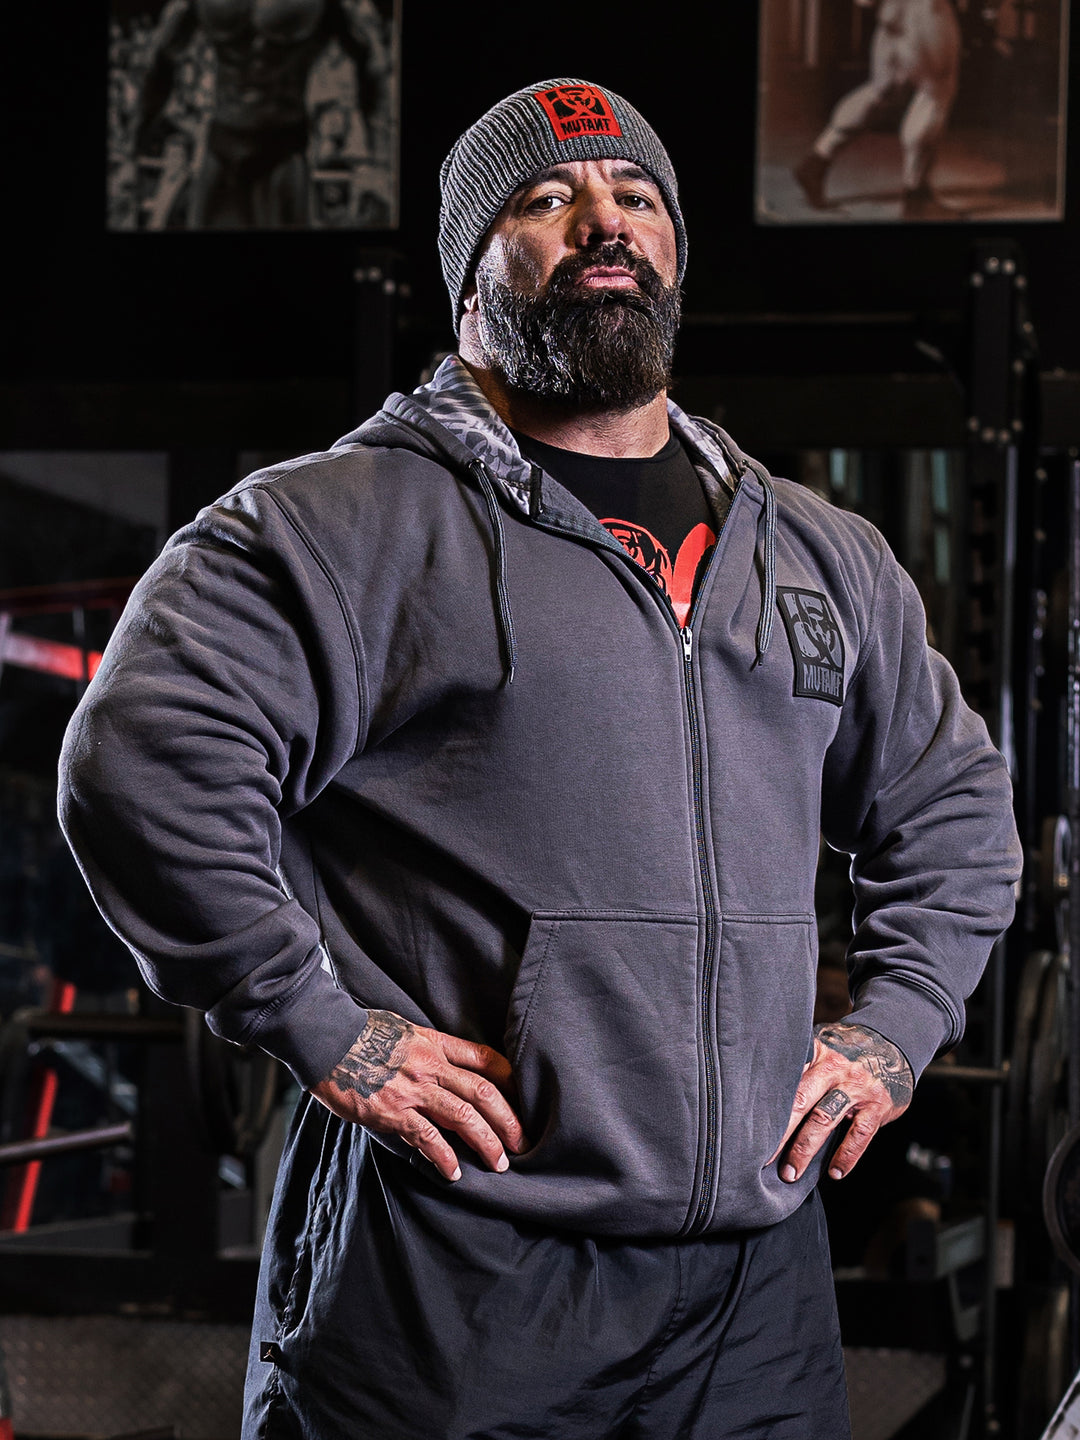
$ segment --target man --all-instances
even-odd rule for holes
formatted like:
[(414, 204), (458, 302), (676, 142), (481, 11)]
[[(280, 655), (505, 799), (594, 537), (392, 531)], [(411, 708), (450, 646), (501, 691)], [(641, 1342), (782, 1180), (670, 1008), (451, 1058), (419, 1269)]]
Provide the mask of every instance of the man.
[[(1006, 771), (944, 662), (927, 649), (917, 594), (871, 526), (766, 473), (720, 431), (665, 400), (687, 244), (670, 160), (649, 124), (615, 92), (559, 78), (510, 95), (460, 137), (443, 167), (440, 248), (461, 349), (413, 396), (400, 396), (331, 450), (252, 476), (175, 538), (135, 595), (66, 743), (64, 823), (96, 896), (160, 993), (204, 1009), (217, 1032), (281, 1056), (310, 1093), (288, 1138), (266, 1244), (247, 1387), (246, 1436), (711, 1440), (726, 1435), (818, 1440), (848, 1433), (841, 1355), (816, 1177), (849, 1172), (877, 1127), (905, 1109), (918, 1071), (962, 1030), (962, 1006), (1009, 911), (1018, 862)], [(854, 1014), (812, 1034), (816, 950), (812, 898), (820, 830), (855, 857)]]
[(270, 5), (253, 0), (168, 0), (152, 38), (132, 121), (136, 151), (145, 152), (172, 93), (181, 56), (197, 34), (203, 33), (215, 57), (213, 110), (203, 152), (197, 166), (187, 222), (188, 229), (213, 229), (301, 227), (309, 223), (308, 92), (312, 69), (333, 40), (356, 68), (358, 102), (374, 140), (372, 151), (384, 160), (389, 152), (388, 122), (390, 63), (383, 20), (370, 0), (278, 0)]
[[(902, 218), (916, 220), (956, 218), (953, 212), (936, 200), (929, 183), (929, 175), (938, 146), (944, 134), (957, 89), (961, 43), (959, 23), (949, 0), (882, 0), (871, 44), (870, 73), (866, 82), (841, 99), (816, 143), (795, 168), (795, 176), (811, 207), (824, 209), (826, 174), (839, 151), (891, 106), (906, 101), (899, 129), (902, 157)], [(855, 0), (859, 6), (870, 7), (876, 0)]]

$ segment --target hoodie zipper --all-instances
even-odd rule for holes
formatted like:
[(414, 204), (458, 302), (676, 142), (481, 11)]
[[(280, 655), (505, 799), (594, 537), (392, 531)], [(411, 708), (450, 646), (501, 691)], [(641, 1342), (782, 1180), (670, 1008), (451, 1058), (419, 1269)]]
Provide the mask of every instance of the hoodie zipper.
[(696, 861), (704, 909), (702, 980), (699, 1001), (699, 1030), (701, 1047), (704, 1053), (705, 1118), (700, 1187), (696, 1205), (683, 1233), (690, 1236), (704, 1232), (715, 1207), (719, 1180), (719, 1142), (722, 1102), (716, 1020), (715, 987), (718, 960), (719, 904), (710, 876), (700, 726), (698, 718), (698, 689), (694, 668), (695, 624), (710, 575), (718, 565), (731, 528), (732, 514), (742, 495), (737, 488), (684, 626), (680, 626), (671, 602), (652, 578), (614, 541), (628, 564), (651, 585), (681, 644), (683, 692), (690, 736), (691, 779)]
[(692, 797), (697, 864), (705, 912), (699, 1022), (701, 1043), (704, 1053), (705, 1118), (700, 1187), (696, 1206), (685, 1231), (689, 1235), (698, 1234), (705, 1226), (714, 1206), (719, 1177), (717, 1152), (721, 1101), (718, 1048), (715, 1019), (715, 980), (717, 961), (718, 908), (710, 881), (702, 774), (700, 727), (697, 712), (697, 688), (693, 666), (694, 632), (688, 616), (687, 624), (679, 630), (682, 643), (684, 693), (690, 732)]
[(699, 1194), (691, 1216), (681, 1233), (689, 1236), (703, 1233), (715, 1207), (719, 1181), (718, 1147), (722, 1101), (715, 1017), (715, 988), (719, 907), (710, 879), (701, 752), (701, 738), (697, 710), (697, 686), (693, 667), (695, 631), (693, 627), (709, 577), (717, 565), (731, 527), (732, 514), (742, 495), (741, 488), (737, 488), (684, 626), (680, 626), (669, 597), (613, 537), (587, 537), (536, 516), (532, 522), (552, 532), (570, 536), (616, 555), (651, 592), (675, 633), (681, 647), (683, 692), (690, 736), (691, 781), (695, 839), (695, 859), (704, 906), (704, 936), (699, 1018), (700, 1046), (704, 1053), (705, 1121)]

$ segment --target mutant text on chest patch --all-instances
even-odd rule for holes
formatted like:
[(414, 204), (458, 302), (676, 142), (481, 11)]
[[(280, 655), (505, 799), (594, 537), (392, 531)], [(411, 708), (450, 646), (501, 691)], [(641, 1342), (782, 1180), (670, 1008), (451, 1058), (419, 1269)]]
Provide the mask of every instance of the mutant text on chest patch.
[(589, 135), (621, 136), (622, 132), (607, 96), (597, 87), (585, 85), (555, 87), (536, 93), (535, 97), (546, 113), (556, 138), (561, 141)]
[(814, 698), (842, 706), (844, 698), (844, 665), (845, 657), (843, 637), (827, 598), (818, 592), (778, 586), (777, 597), (794, 661), (794, 696)]

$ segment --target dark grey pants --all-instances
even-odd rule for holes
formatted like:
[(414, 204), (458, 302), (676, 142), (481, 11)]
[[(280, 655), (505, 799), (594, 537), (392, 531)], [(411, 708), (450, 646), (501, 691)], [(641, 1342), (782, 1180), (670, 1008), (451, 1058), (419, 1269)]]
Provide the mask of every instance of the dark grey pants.
[(264, 1251), (247, 1387), (244, 1440), (722, 1440), (848, 1440), (846, 1393), (825, 1224), (816, 1191), (790, 1219), (766, 1230), (677, 1241), (615, 1241), (546, 1232), (463, 1210), (433, 1186), (419, 1185), (411, 1168), (311, 1101), (290, 1136)]

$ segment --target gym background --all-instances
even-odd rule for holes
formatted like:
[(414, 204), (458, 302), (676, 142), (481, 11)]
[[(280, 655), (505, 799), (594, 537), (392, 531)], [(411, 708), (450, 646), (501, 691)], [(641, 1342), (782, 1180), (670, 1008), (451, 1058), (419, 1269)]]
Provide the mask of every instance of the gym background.
[[(0, 385), (0, 1297), (0, 1435), (234, 1437), (258, 1245), (283, 1128), (295, 1094), (271, 1062), (217, 1044), (197, 1019), (157, 1003), (89, 903), (54, 826), (55, 762), (63, 727), (132, 583), (171, 531), (254, 466), (328, 445), (395, 388), (410, 389), (454, 341), (434, 247), (438, 165), (456, 134), (511, 88), (555, 73), (598, 79), (638, 103), (665, 139), (678, 173), (691, 250), (675, 397), (725, 425), (750, 454), (878, 523), (922, 589), (933, 634), (1012, 762), (1028, 866), (1018, 916), (974, 1001), (962, 1048), (931, 1068), (908, 1115), (881, 1136), (852, 1179), (826, 1190), (857, 1440), (1034, 1440), (1045, 1433), (1080, 1364), (1080, 1005), (1067, 957), (1080, 952), (1080, 778), (1080, 114), (1070, 115), (1063, 221), (755, 225), (756, 6), (669, 4), (650, 14), (404, 2), (400, 39), (400, 226), (392, 229), (134, 233), (106, 228), (110, 8), (103, 0), (7, 6), (0, 89), (7, 252)], [(822, 856), (820, 1016), (841, 1014), (848, 903), (844, 866)], [(1023, 44), (1006, 57), (986, 41), (996, 7), (966, 5), (958, 125), (971, 79), (993, 64), (1002, 96), (1025, 82)], [(832, 7), (791, 0), (845, 84), (865, 77), (865, 55), (844, 52)], [(1011, 0), (1036, 28), (1041, 0)], [(1074, 5), (1072, 69), (1080, 36)]]

